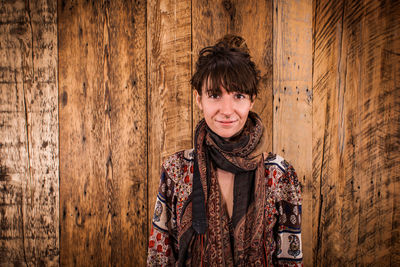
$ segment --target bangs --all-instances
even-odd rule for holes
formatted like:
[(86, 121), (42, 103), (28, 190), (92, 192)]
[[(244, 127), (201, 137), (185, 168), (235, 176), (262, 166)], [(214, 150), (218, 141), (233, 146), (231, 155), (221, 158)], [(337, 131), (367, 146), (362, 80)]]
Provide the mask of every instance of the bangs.
[(223, 87), (228, 93), (237, 92), (242, 94), (246, 94), (252, 96), (257, 94), (257, 81), (255, 77), (250, 68), (243, 64), (240, 64), (240, 62), (235, 62), (234, 59), (229, 58), (225, 58), (225, 60), (216, 61), (209, 65), (202, 74), (200, 78), (203, 82), (202, 86), (203, 85), (207, 94), (221, 94), (221, 87)]
[(251, 95), (253, 90), (250, 90), (248, 85), (244, 79), (240, 79), (240, 71), (232, 68), (225, 68), (222, 66), (216, 66), (216, 69), (210, 69), (209, 73), (205, 73), (203, 81), (204, 81), (203, 85), (207, 94), (217, 94), (217, 95), (221, 94), (221, 86), (229, 93), (237, 92), (239, 93)]

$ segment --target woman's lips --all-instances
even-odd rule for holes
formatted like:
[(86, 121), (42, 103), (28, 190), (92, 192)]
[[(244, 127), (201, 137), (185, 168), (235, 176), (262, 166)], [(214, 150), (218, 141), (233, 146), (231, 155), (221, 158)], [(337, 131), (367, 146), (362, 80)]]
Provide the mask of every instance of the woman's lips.
[(237, 121), (238, 120), (217, 120), (217, 122), (223, 125), (227, 125), (225, 126), (231, 125)]

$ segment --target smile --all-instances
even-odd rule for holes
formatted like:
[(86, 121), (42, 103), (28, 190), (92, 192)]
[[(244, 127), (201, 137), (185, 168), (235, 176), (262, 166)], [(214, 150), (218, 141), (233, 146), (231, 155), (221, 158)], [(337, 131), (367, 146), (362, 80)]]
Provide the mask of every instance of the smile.
[(218, 121), (217, 119), (217, 122), (223, 125), (230, 125), (238, 121), (236, 120), (222, 121)]

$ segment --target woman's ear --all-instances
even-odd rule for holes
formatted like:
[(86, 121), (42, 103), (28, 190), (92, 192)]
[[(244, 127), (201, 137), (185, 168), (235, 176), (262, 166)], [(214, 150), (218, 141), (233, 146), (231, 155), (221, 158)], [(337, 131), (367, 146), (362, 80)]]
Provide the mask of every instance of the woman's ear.
[(194, 90), (194, 95), (196, 102), (196, 103), (200, 110), (203, 110), (201, 101), (201, 97), (197, 91), (198, 90)]

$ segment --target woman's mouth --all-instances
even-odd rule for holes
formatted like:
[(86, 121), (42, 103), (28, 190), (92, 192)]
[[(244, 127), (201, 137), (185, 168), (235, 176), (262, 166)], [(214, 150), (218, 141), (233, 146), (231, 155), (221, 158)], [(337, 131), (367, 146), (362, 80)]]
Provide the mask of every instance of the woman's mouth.
[(216, 121), (222, 125), (228, 126), (231, 125), (237, 121), (238, 120), (218, 120)]

